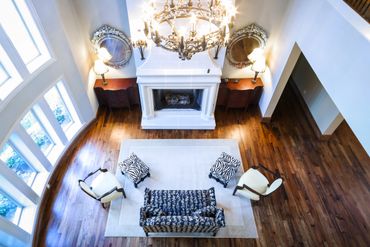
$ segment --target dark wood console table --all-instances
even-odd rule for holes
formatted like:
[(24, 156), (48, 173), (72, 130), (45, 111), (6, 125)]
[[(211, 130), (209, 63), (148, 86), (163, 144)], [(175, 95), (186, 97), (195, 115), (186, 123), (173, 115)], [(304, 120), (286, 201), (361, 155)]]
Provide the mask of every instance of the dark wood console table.
[(137, 83), (136, 82), (136, 78), (119, 78), (117, 79), (107, 79), (108, 85), (103, 85), (102, 79), (96, 79), (94, 87), (94, 91), (96, 95), (100, 106), (105, 106), (110, 109), (115, 108), (121, 108), (126, 107), (130, 109), (132, 105), (140, 105), (140, 99), (138, 91)]
[(258, 104), (262, 91), (263, 85), (262, 80), (258, 77), (256, 83), (252, 83), (252, 78), (247, 78), (245, 79), (230, 79), (226, 82), (222, 79), (219, 89), (218, 97), (217, 102), (217, 106), (224, 106), (227, 111), (230, 108), (242, 108), (247, 109), (250, 105), (254, 105)]

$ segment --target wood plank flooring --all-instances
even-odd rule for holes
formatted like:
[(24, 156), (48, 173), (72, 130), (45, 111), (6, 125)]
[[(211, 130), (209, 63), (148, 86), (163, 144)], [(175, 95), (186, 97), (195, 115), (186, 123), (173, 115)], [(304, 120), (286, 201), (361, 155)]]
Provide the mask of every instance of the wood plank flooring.
[[(193, 247), (202, 246), (370, 246), (370, 187), (369, 183), (370, 159), (346, 124), (341, 125), (330, 140), (326, 141), (317, 140), (291, 88), (287, 87), (277, 108), (271, 124), (261, 124), (258, 109), (251, 109), (247, 112), (232, 110), (226, 112), (221, 109), (216, 109), (217, 129), (213, 131), (155, 130), (140, 130), (140, 110), (137, 108), (130, 112), (126, 110), (116, 110), (105, 119), (107, 112), (101, 110), (98, 118), (70, 150), (56, 169), (51, 184), (50, 190), (46, 193), (35, 246), (189, 246)], [(259, 162), (272, 169), (278, 169), (285, 180), (283, 188), (257, 203), (252, 204), (259, 236), (258, 240), (248, 239), (199, 239), (159, 238), (103, 238), (108, 212), (81, 191), (76, 181), (99, 167), (115, 170), (121, 141), (129, 138), (234, 138), (238, 140), (245, 169)]]

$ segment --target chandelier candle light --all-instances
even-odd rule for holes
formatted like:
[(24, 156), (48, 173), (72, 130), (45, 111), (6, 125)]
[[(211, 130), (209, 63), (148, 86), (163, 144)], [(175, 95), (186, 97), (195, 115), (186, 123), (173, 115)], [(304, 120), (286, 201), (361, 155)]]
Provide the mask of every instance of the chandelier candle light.
[(219, 50), (219, 48), (226, 45), (228, 41), (230, 29), (233, 27), (236, 11), (235, 7), (230, 3), (225, 0), (210, 0), (206, 1), (198, 0), (197, 2), (190, 0), (166, 0), (160, 11), (154, 0), (151, 0), (145, 8), (146, 15), (144, 19), (144, 33), (147, 38), (152, 40), (156, 45), (170, 51), (177, 52), (181, 60), (190, 60), (194, 54), (208, 50), (215, 47)]

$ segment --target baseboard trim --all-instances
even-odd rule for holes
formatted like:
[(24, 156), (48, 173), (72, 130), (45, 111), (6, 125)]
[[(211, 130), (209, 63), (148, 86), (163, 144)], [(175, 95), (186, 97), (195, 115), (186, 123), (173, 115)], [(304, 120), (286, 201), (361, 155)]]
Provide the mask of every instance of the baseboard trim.
[(261, 110), (258, 104), (258, 110), (260, 118), (260, 122), (263, 123), (267, 124), (271, 123), (272, 119), (272, 117), (263, 117), (262, 114)]

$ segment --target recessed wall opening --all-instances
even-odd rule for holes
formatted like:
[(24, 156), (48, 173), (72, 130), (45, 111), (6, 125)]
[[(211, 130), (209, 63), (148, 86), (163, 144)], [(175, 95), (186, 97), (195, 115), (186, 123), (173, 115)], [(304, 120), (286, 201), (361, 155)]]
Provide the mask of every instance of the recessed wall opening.
[(165, 109), (191, 109), (199, 111), (201, 110), (201, 106), (203, 94), (203, 89), (153, 89), (154, 110), (157, 111)]

